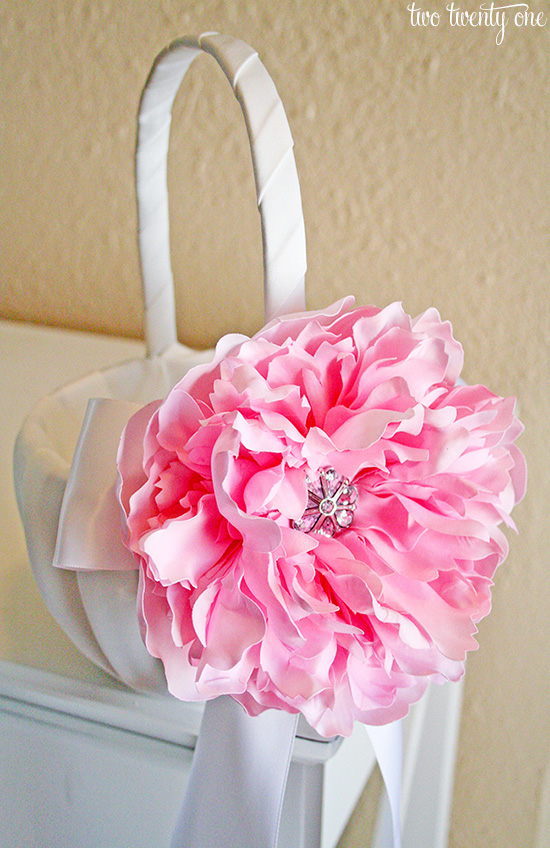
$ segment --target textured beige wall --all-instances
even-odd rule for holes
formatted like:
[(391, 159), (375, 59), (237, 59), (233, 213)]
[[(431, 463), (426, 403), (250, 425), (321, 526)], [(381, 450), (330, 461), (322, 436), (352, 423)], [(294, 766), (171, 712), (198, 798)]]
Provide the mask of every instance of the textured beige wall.
[[(511, 555), (497, 576), (493, 613), (480, 627), (481, 650), (469, 660), (451, 837), (451, 848), (532, 848), (542, 773), (550, 750), (550, 577), (548, 516), (550, 456), (548, 263), (550, 258), (549, 97), (550, 27), (518, 29), (510, 25), (501, 46), (487, 28), (411, 28), (405, 0), (202, 1), (0, 0), (1, 86), (0, 230), (1, 234), (0, 316), (130, 335), (141, 334), (133, 185), (135, 115), (141, 87), (155, 53), (177, 35), (215, 29), (242, 37), (256, 47), (278, 86), (293, 130), (306, 219), (309, 259), (308, 300), (315, 308), (347, 293), (380, 305), (399, 298), (413, 314), (433, 303), (451, 321), (466, 350), (466, 379), (485, 382), (496, 392), (518, 396), (527, 431), (522, 443), (530, 465), (530, 495), (516, 513), (520, 536), (511, 538)], [(253, 331), (261, 325), (259, 229), (243, 128), (225, 81), (206, 63), (194, 68), (178, 99), (171, 160), (175, 266), (178, 282), (180, 339), (192, 345), (207, 346), (226, 330)], [(365, 845), (357, 820), (344, 838), (345, 846)], [(550, 16), (548, 0), (533, 0), (531, 7)], [(433, 0), (424, 6), (444, 13), (445, 3)], [(480, 3), (469, 0), (462, 7), (476, 10)]]

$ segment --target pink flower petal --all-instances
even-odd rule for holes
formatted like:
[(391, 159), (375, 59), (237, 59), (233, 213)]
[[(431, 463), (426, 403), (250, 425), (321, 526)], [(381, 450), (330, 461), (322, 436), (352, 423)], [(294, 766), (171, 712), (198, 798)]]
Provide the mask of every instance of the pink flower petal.
[(221, 515), (242, 535), (244, 544), (253, 549), (262, 552), (274, 551), (281, 543), (281, 530), (271, 519), (248, 515), (236, 505), (227, 490), (226, 482), (230, 468), (230, 458), (237, 449), (238, 440), (236, 431), (227, 428), (220, 436), (217, 441), (212, 454), (212, 480), (218, 508)]
[(185, 515), (166, 521), (163, 526), (143, 536), (141, 549), (158, 581), (165, 585), (172, 583), (181, 583), (189, 587), (196, 586), (204, 572), (216, 565), (227, 549), (229, 540), (226, 536), (219, 537), (219, 516), (213, 495), (205, 495), (199, 503), (199, 508), (195, 515)]

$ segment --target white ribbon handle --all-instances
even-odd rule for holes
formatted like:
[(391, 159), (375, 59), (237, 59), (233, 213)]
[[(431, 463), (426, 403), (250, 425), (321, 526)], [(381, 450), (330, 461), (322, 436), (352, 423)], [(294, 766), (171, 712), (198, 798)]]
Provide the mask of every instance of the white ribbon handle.
[(168, 194), (166, 172), (172, 104), (181, 82), (192, 61), (203, 51), (212, 55), (223, 69), (243, 110), (250, 142), (262, 229), (264, 268), (264, 292), (266, 320), (305, 308), (304, 280), (306, 268), (305, 232), (298, 179), (293, 152), (293, 141), (284, 110), (272, 80), (253, 49), (241, 41), (217, 34), (204, 34), (197, 39), (184, 38), (175, 42), (158, 57), (144, 90), (140, 107), (136, 170), (139, 223), (139, 239), (145, 306), (145, 334), (149, 357), (160, 354), (176, 341), (176, 329), (173, 278), (170, 259)]

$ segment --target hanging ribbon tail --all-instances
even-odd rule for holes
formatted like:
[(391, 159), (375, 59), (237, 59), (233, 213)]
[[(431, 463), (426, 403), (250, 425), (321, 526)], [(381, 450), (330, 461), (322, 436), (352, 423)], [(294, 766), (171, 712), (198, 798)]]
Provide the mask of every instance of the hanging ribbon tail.
[(366, 727), (384, 782), (388, 804), (381, 804), (372, 848), (401, 848), (401, 832), (400, 815), (402, 771), (402, 725), (400, 720), (386, 725)]
[(276, 848), (281, 812), (298, 719), (297, 715), (277, 710), (269, 710), (255, 717), (248, 716), (242, 706), (227, 695), (207, 702), (193, 760), (189, 783), (170, 848)]

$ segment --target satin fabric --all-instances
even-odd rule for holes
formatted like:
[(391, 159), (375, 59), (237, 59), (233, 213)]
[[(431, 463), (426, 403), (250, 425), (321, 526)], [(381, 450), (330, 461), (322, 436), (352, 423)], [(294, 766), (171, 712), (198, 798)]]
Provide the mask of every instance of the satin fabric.
[(189, 784), (170, 848), (275, 848), (298, 716), (272, 709), (256, 717), (249, 717), (240, 705), (228, 696), (221, 696), (207, 703), (194, 756)]

